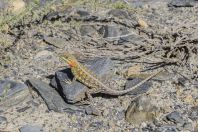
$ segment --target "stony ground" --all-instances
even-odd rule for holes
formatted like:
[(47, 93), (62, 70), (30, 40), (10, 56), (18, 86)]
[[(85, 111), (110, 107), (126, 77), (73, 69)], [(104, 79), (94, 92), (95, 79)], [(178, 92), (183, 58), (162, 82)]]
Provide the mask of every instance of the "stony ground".
[[(0, 131), (19, 131), (23, 132), (30, 131), (110, 131), (160, 131), (172, 132), (183, 131), (198, 131), (198, 74), (197, 37), (198, 25), (197, 21), (198, 3), (196, 0), (153, 0), (148, 1), (144, 0), (66, 0), (7, 0), (9, 1), (0, 0), (0, 74)], [(146, 76), (162, 69), (163, 71), (148, 83), (132, 92), (132, 94), (118, 97), (114, 97), (101, 95), (95, 95), (90, 105), (81, 105), (76, 98), (86, 87), (81, 84), (75, 90), (71, 89), (73, 86), (68, 85), (66, 92), (61, 93), (59, 87), (55, 88), (48, 84), (54, 84), (54, 80), (62, 80), (58, 77), (66, 74), (58, 71), (66, 69), (66, 64), (59, 60), (59, 54), (68, 51), (75, 55), (79, 61), (89, 66), (103, 78), (110, 75), (109, 80), (120, 89), (132, 86), (131, 82), (132, 78), (141, 79)], [(69, 100), (67, 95), (74, 97), (73, 100)], [(146, 91), (146, 95), (141, 93)]]

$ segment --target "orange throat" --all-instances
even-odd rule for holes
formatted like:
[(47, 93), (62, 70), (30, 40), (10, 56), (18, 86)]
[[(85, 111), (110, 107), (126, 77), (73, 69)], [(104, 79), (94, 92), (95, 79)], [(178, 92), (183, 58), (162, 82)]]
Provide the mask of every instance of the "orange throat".
[(68, 64), (72, 69), (72, 67), (76, 67), (77, 66), (77, 62), (74, 60), (70, 60), (69, 62), (68, 60)]

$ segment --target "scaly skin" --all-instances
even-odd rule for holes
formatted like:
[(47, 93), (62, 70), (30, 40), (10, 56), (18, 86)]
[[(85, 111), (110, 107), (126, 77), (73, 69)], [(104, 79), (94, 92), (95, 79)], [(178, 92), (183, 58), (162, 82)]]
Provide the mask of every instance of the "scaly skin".
[(85, 85), (89, 88), (90, 88), (88, 92), (89, 94), (98, 93), (102, 93), (111, 95), (115, 95), (117, 96), (126, 94), (130, 92), (136, 88), (140, 86), (150, 79), (162, 71), (157, 72), (150, 76), (145, 79), (141, 82), (131, 88), (124, 90), (114, 90), (110, 88), (106, 85), (91, 71), (86, 67), (79, 63), (75, 57), (69, 53), (65, 53), (60, 56), (60, 59), (66, 62), (70, 67), (75, 79), (76, 79)]

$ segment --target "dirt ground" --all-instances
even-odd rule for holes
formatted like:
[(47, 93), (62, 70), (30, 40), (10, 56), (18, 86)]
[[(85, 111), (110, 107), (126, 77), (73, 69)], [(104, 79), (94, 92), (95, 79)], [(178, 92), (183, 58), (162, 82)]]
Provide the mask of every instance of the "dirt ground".
[[(97, 116), (79, 112), (70, 113), (49, 111), (44, 101), (39, 94), (32, 90), (28, 97), (18, 104), (8, 108), (1, 110), (0, 116), (7, 118), (5, 124), (0, 117), (0, 131), (25, 131), (20, 128), (29, 125), (36, 128), (28, 128), (36, 131), (40, 128), (44, 131), (91, 131), (152, 131), (174, 131), (198, 131), (198, 60), (198, 18), (197, 14), (198, 10), (198, 4), (196, 0), (160, 0), (162, 1), (154, 0), (123, 0), (119, 1), (115, 0), (36, 0), (32, 1), (28, 0), (11, 0), (7, 2), (0, 0), (0, 8), (1, 12), (0, 21), (0, 80), (8, 79), (27, 84), (27, 79), (36, 78), (48, 83), (50, 82), (49, 76), (54, 75), (57, 70), (64, 69), (65, 64), (59, 60), (59, 54), (68, 51), (75, 55), (82, 62), (98, 58), (109, 58), (113, 61), (115, 74), (124, 77), (136, 74), (143, 73), (149, 74), (162, 69), (162, 74), (157, 79), (152, 81), (153, 85), (147, 95), (144, 95), (136, 100), (138, 105), (132, 107), (132, 113), (129, 112), (130, 106), (134, 103), (134, 99), (129, 95), (113, 98), (93, 97), (92, 104), (95, 109), (101, 111), (101, 114)], [(142, 116), (147, 114), (151, 115), (154, 111), (154, 119), (149, 116)], [(144, 108), (144, 103), (148, 105), (149, 111)], [(149, 98), (147, 103), (144, 102), (144, 97)], [(144, 109), (137, 112), (135, 109)], [(153, 106), (152, 111), (149, 106)], [(133, 116), (135, 112), (137, 116)], [(137, 121), (138, 117), (141, 121)]]

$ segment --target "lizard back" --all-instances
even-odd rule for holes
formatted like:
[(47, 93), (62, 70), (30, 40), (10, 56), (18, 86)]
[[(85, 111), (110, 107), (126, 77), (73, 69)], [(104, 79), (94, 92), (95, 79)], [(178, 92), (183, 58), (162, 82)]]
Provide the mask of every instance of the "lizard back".
[(91, 71), (85, 66), (77, 62), (78, 63), (75, 67), (71, 67), (71, 70), (75, 77), (81, 82), (88, 86), (89, 88), (98, 90), (99, 89), (103, 87), (107, 87), (105, 86), (103, 86), (101, 79), (98, 78), (100, 77), (98, 77)]

